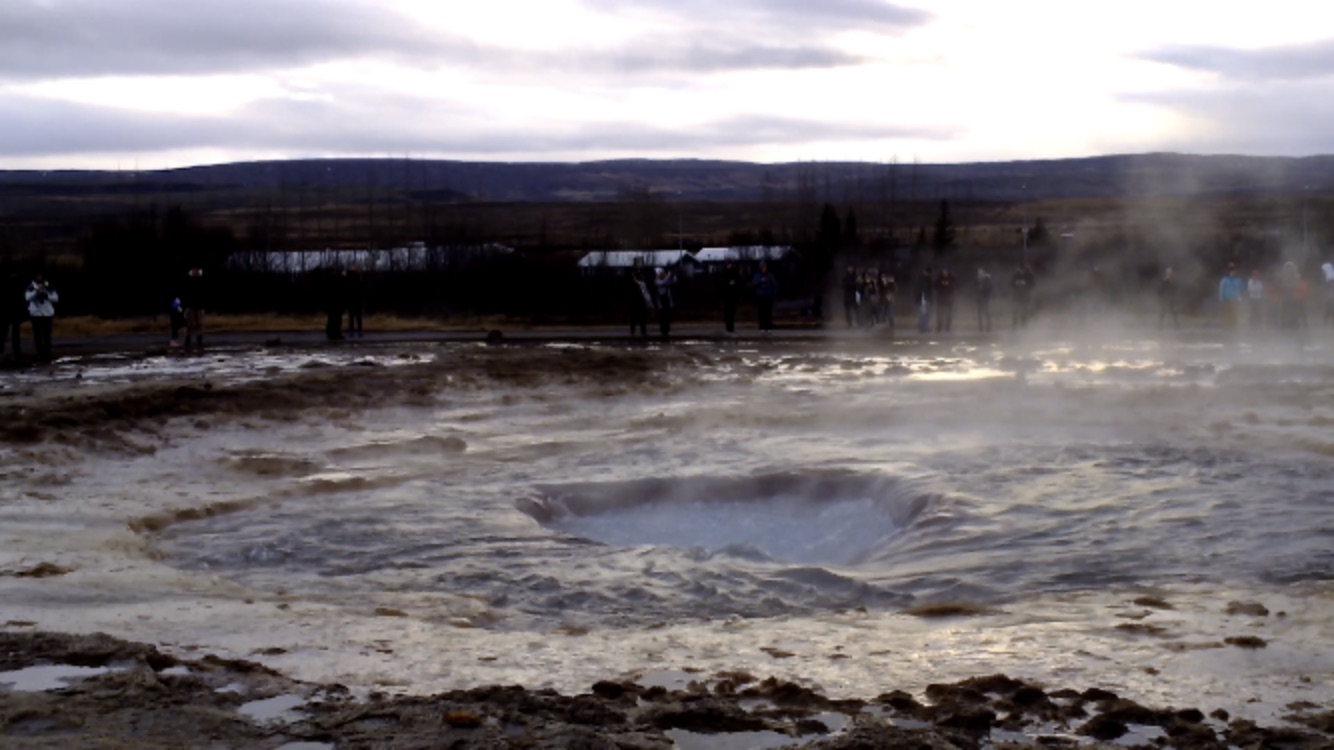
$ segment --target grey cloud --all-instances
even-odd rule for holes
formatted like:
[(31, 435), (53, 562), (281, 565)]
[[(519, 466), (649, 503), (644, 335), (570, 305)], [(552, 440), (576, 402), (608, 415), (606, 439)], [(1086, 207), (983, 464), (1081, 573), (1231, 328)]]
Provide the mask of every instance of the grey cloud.
[[(740, 70), (828, 68), (862, 63), (862, 58), (808, 39), (812, 28), (835, 21), (897, 26), (914, 21), (918, 14), (871, 0), (843, 0), (821, 5), (774, 0), (721, 4), (716, 8), (699, 0), (687, 0), (669, 7), (710, 27), (704, 36), (685, 26), (648, 37), (613, 41), (608, 47), (557, 52), (528, 52), (481, 44), (437, 30), (416, 25), (411, 19), (360, 0), (7, 0), (0, 4), (0, 79), (13, 81), (121, 75), (191, 75), (253, 71), (373, 57), (425, 67), (463, 66), (482, 76), (550, 77), (551, 72), (622, 75), (715, 73)], [(799, 41), (774, 33), (758, 35), (747, 30), (747, 23), (785, 22), (802, 31)], [(597, 0), (614, 7), (619, 0)]]
[(882, 30), (902, 30), (927, 23), (933, 17), (927, 12), (878, 0), (731, 0), (725, 3), (714, 0), (586, 0), (586, 4), (597, 9), (615, 12), (648, 11), (672, 15), (696, 27), (728, 29), (738, 24), (808, 33), (814, 31), (865, 29)]
[(1334, 75), (1334, 39), (1310, 43), (1252, 50), (1205, 46), (1178, 45), (1164, 47), (1141, 53), (1140, 58), (1188, 69), (1211, 72), (1230, 79), (1247, 80), (1293, 80)]
[(1184, 91), (1134, 95), (1123, 97), (1126, 101), (1162, 107), (1184, 117), (1188, 124), (1187, 135), (1176, 143), (1163, 144), (1166, 148), (1197, 153), (1226, 153), (1299, 156), (1331, 153), (1330, 133), (1334, 131), (1334, 81), (1316, 83), (1305, 81), (1242, 85), (1219, 91)]
[(760, 46), (740, 44), (732, 47), (710, 46), (684, 46), (672, 43), (642, 44), (633, 47), (583, 58), (582, 65), (626, 73), (658, 72), (695, 73), (709, 73), (763, 69), (793, 69), (826, 68), (853, 65), (863, 62), (863, 58), (836, 50), (804, 46), (792, 47)]
[(531, 151), (538, 154), (546, 150), (593, 153), (611, 151), (633, 154), (705, 153), (717, 149), (733, 150), (753, 146), (836, 141), (903, 139), (948, 140), (956, 135), (951, 129), (903, 128), (873, 124), (829, 122), (763, 115), (748, 115), (709, 122), (692, 128), (668, 129), (636, 123), (603, 123), (571, 130), (560, 134), (544, 136), (540, 143), (524, 144), (525, 136), (515, 133), (515, 142), (503, 142), (496, 152)]
[(0, 78), (24, 79), (150, 74), (189, 74), (244, 71), (277, 66), (287, 67), (369, 55), (433, 57), (453, 45), (455, 53), (469, 53), (467, 42), (448, 39), (416, 26), (411, 20), (362, 0), (61, 0), (5, 0), (0, 5)]
[(0, 155), (9, 157), (122, 152), (132, 154), (194, 147), (229, 139), (227, 123), (219, 119), (140, 113), (106, 107), (90, 106), (24, 96), (0, 96), (0, 120), (6, 123), (0, 134)]
[(118, 153), (143, 157), (159, 151), (212, 148), (233, 150), (350, 155), (385, 153), (446, 154), (462, 158), (485, 158), (499, 154), (530, 154), (540, 158), (554, 152), (599, 156), (614, 153), (639, 155), (696, 153), (753, 146), (830, 141), (901, 139), (950, 139), (954, 131), (928, 128), (908, 129), (876, 124), (844, 123), (755, 115), (713, 121), (696, 127), (672, 129), (633, 121), (559, 127), (546, 122), (536, 129), (500, 128), (460, 116), (448, 105), (419, 100), (365, 98), (351, 104), (281, 101), (262, 102), (226, 117), (148, 114), (27, 97), (0, 96), (0, 118), (8, 125), (0, 134), (0, 156), (23, 157), (69, 154)]

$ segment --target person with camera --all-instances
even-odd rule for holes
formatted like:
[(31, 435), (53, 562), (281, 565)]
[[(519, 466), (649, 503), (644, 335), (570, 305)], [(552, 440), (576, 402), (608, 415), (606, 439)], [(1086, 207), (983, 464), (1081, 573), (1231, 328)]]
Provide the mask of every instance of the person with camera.
[(28, 304), (28, 314), (32, 327), (37, 360), (41, 362), (51, 362), (51, 346), (52, 324), (55, 313), (54, 304), (59, 301), (58, 293), (52, 289), (41, 274), (37, 274), (25, 291), (25, 299)]

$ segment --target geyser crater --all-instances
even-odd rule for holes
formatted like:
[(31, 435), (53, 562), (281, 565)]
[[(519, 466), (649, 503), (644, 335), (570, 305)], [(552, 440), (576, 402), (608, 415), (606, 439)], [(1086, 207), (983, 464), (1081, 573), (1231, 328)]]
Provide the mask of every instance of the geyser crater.
[(839, 472), (785, 472), (741, 477), (654, 478), (624, 481), (539, 486), (533, 496), (518, 499), (515, 506), (548, 529), (616, 547), (671, 547), (708, 555), (717, 554), (789, 564), (848, 567), (872, 558), (908, 528), (935, 496), (898, 477)]

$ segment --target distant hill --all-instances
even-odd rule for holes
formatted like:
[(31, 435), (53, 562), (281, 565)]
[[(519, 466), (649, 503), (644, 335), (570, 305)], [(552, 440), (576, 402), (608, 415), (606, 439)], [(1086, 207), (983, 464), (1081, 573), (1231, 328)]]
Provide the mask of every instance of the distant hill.
[(576, 163), (513, 163), (399, 159), (321, 159), (235, 163), (146, 172), (78, 171), (0, 171), (0, 194), (96, 194), (219, 191), (277, 191), (326, 190), (400, 193), (431, 201), (536, 202), (590, 202), (651, 193), (668, 200), (743, 201), (811, 196), (868, 200), (891, 193), (898, 200), (940, 200), (999, 201), (1199, 194), (1229, 194), (1334, 191), (1334, 155), (1298, 158), (1188, 155), (1163, 153), (1070, 159), (958, 164), (811, 162), (773, 164), (696, 160), (622, 160)]

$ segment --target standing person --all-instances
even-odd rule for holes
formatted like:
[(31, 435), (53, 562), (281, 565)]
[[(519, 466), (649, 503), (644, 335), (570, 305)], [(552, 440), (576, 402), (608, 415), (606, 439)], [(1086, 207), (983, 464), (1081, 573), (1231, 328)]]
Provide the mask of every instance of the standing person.
[(185, 313), (183, 305), (180, 298), (176, 297), (171, 302), (169, 306), (169, 321), (170, 333), (169, 346), (176, 347), (180, 345), (179, 336), (181, 331), (185, 326)]
[(345, 305), (347, 312), (347, 336), (361, 338), (363, 334), (364, 286), (364, 273), (358, 269), (353, 269), (345, 272), (344, 282), (345, 286)]
[(730, 333), (735, 333), (735, 319), (742, 288), (742, 280), (734, 262), (728, 261), (718, 279), (718, 293), (722, 303), (725, 332)]
[(24, 292), (28, 315), (31, 322), (36, 355), (38, 362), (51, 362), (52, 324), (55, 313), (54, 306), (59, 300), (58, 294), (39, 272)]
[(1032, 298), (1036, 279), (1032, 270), (1025, 262), (1017, 268), (1011, 279), (1011, 286), (1013, 297), (1013, 316), (1012, 325), (1016, 328), (1026, 326), (1030, 319), (1032, 311)]
[(843, 303), (847, 328), (853, 328), (857, 321), (859, 302), (859, 278), (853, 266), (849, 265), (842, 279)]
[(329, 269), (326, 273), (324, 295), (325, 295), (326, 321), (325, 331), (327, 341), (343, 340), (342, 324), (345, 301), (345, 271), (340, 269)]
[(644, 278), (642, 268), (636, 267), (630, 273), (630, 283), (627, 291), (630, 321), (630, 335), (635, 336), (636, 330), (641, 337), (647, 337), (647, 323), (650, 309), (654, 307), (653, 295), (647, 282)]
[(1239, 309), (1246, 292), (1245, 284), (1238, 274), (1235, 263), (1229, 263), (1226, 275), (1220, 280), (1218, 298), (1222, 305), (1224, 325), (1230, 330), (1236, 330), (1239, 317)]
[(7, 276), (4, 285), (0, 289), (0, 354), (4, 351), (6, 338), (12, 343), (11, 356), (16, 363), (20, 358), (21, 348), (21, 327), (28, 314), (25, 296), (26, 288), (17, 271), (10, 271)]
[(670, 268), (664, 267), (657, 270), (656, 287), (658, 318), (660, 332), (663, 338), (667, 339), (670, 335), (675, 307), (674, 291), (676, 284), (676, 278), (674, 273)]
[(942, 269), (936, 281), (935, 287), (936, 317), (936, 332), (950, 332), (952, 328), (952, 316), (955, 292), (953, 275), (949, 269)]
[(1254, 269), (1247, 283), (1247, 295), (1249, 307), (1249, 325), (1255, 329), (1263, 328), (1265, 316), (1266, 294), (1265, 284), (1259, 269)]
[(181, 299), (184, 311), (185, 325), (185, 338), (184, 345), (187, 350), (193, 345), (199, 349), (203, 347), (202, 338), (204, 323), (204, 312), (206, 301), (205, 283), (202, 268), (194, 267), (188, 270)]
[(1283, 301), (1286, 305), (1291, 319), (1291, 327), (1294, 331), (1306, 329), (1306, 299), (1310, 294), (1312, 285), (1303, 278), (1295, 263), (1284, 263), (1283, 268), (1283, 275), (1285, 279), (1283, 286)]
[(976, 289), (977, 297), (977, 311), (978, 329), (982, 332), (990, 332), (992, 325), (992, 318), (990, 309), (994, 286), (992, 276), (983, 268), (979, 267), (977, 273)]
[(1324, 310), (1323, 321), (1327, 324), (1334, 324), (1334, 263), (1326, 262), (1321, 267), (1324, 277)]
[(1167, 267), (1159, 283), (1157, 293), (1159, 301), (1159, 317), (1158, 328), (1163, 330), (1167, 314), (1171, 315), (1176, 329), (1180, 328), (1177, 310), (1178, 287), (1173, 268)]
[(925, 333), (929, 331), (934, 293), (934, 282), (933, 269), (927, 265), (918, 276), (914, 293), (914, 300), (918, 313), (918, 332)]
[(877, 280), (869, 269), (862, 274), (861, 289), (862, 326), (867, 327), (874, 326), (878, 321), (878, 313), (879, 297)]
[(762, 261), (759, 265), (759, 269), (752, 278), (752, 290), (755, 297), (759, 330), (767, 332), (773, 330), (773, 310), (778, 291), (778, 282), (773, 273), (769, 270), (767, 262)]
[(884, 320), (887, 325), (892, 336), (894, 331), (895, 323), (894, 309), (897, 286), (893, 276), (882, 271), (879, 275), (879, 285), (881, 292), (881, 308)]

